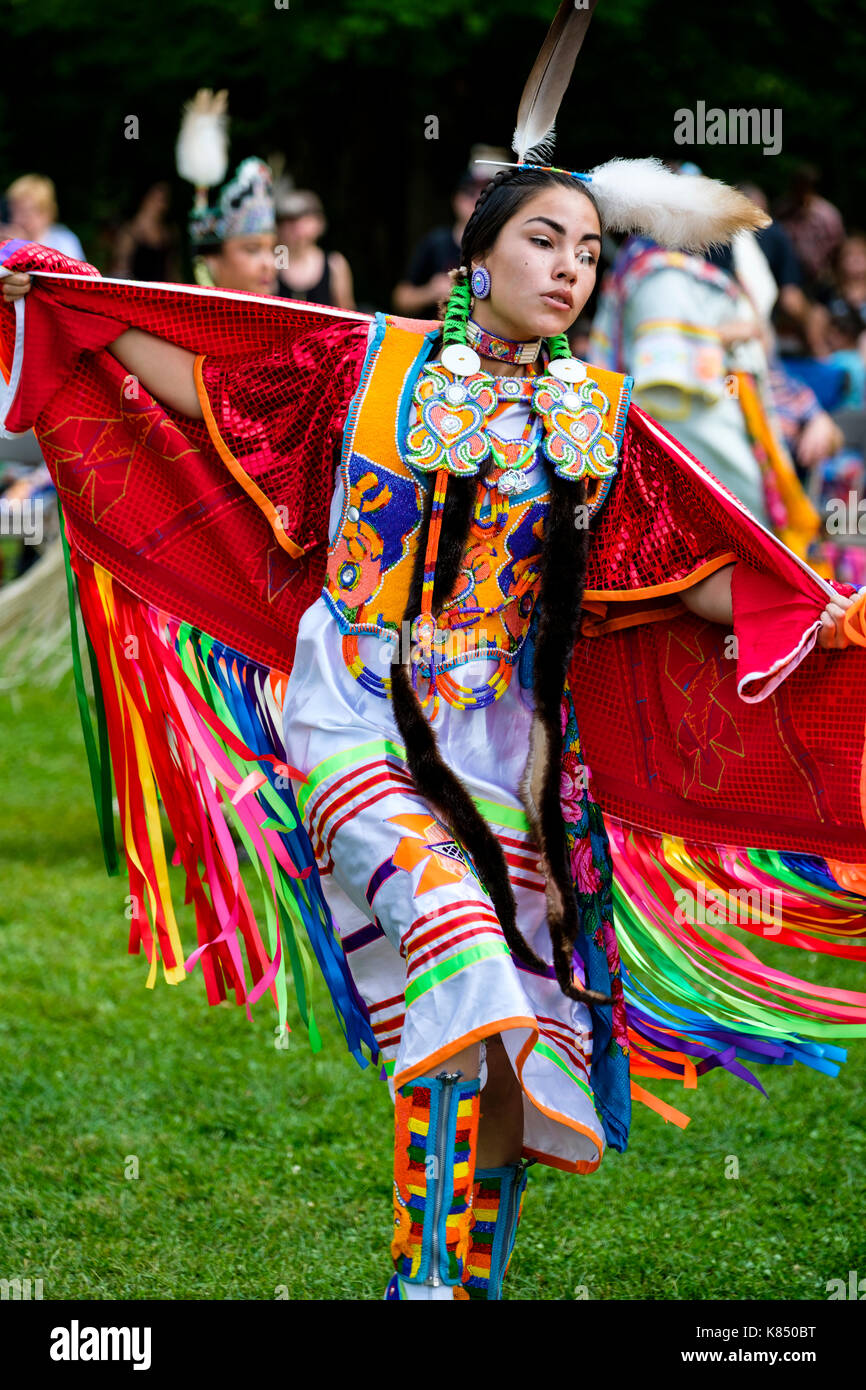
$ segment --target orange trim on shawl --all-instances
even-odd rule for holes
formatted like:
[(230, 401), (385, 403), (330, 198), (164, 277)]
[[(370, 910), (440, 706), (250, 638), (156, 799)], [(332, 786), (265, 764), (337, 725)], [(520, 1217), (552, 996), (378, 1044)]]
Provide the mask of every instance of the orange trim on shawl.
[(594, 637), (643, 623), (657, 622), (672, 618), (682, 611), (683, 604), (677, 599), (672, 603), (639, 608), (607, 619), (608, 605), (613, 602), (632, 604), (643, 599), (650, 604), (666, 595), (673, 595), (693, 586), (722, 568), (737, 561), (737, 555), (730, 550), (698, 566), (691, 574), (681, 579), (645, 587), (626, 590), (585, 590), (583, 602), (584, 614), (581, 627), (581, 636)]
[(202, 370), (205, 354), (195, 356), (194, 367), (194, 377), (197, 394), (207, 429), (214, 447), (232, 475), (265, 515), (279, 544), (291, 556), (297, 559), (304, 555), (305, 549), (292, 541), (286, 533), (278, 511), (261, 489), (242, 467), (223, 439), (216, 422), (203, 380)]

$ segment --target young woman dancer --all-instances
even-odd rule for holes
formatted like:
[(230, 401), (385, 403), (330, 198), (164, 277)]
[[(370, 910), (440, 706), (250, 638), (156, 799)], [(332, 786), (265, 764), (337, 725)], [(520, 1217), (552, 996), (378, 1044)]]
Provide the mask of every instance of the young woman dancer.
[[(630, 1044), (641, 1043), (631, 1076), (694, 1067), (695, 1056), (745, 1072), (731, 1057), (737, 1044), (781, 1058), (779, 1019), (691, 1014), (663, 1031), (645, 998), (627, 1008), (613, 922), (614, 863), (628, 902), (642, 901), (632, 865), (641, 834), (671, 818), (682, 835), (690, 801), (703, 803), (703, 842), (731, 844), (732, 805), (766, 796), (779, 750), (751, 706), (809, 672), (809, 709), (821, 716), (816, 649), (839, 649), (857, 640), (852, 595), (822, 587), (644, 415), (629, 416), (630, 380), (573, 359), (566, 336), (593, 288), (605, 214), (655, 234), (668, 179), (654, 168), (641, 171), (657, 180), (653, 214), (624, 212), (609, 169), (583, 176), (528, 163), (518, 141), (519, 163), (491, 180), (464, 232), (460, 267), (442, 326), (379, 316), (297, 329), (290, 363), (284, 346), (208, 352), (204, 329), (86, 327), (166, 413), (205, 425), (213, 448), (295, 563), (311, 550), (310, 511), (281, 508), (267, 470), (299, 460), (310, 492), (325, 467), (330, 474), (323, 589), (301, 608), (290, 676), (280, 689), (281, 736), (256, 749), (250, 711), (268, 705), (260, 687), (237, 720), (252, 763), (283, 755), (283, 800), (300, 821), (339, 940), (322, 927), (310, 936), (349, 1035), (368, 1042), (382, 1061), (396, 1105), (391, 1299), (499, 1298), (531, 1161), (578, 1173), (594, 1172), (607, 1145), (623, 1148), (628, 1130)], [(851, 905), (861, 881), (831, 878), (826, 853), (866, 858), (862, 821), (849, 805), (862, 747), (841, 727), (839, 759), (853, 775), (827, 792), (839, 810), (831, 827), (816, 813), (778, 828), (783, 849), (825, 852), (820, 872), (788, 873), (791, 902), (802, 911), (813, 883)], [(763, 761), (703, 779), (704, 744), (686, 747), (684, 731), (723, 704), (722, 639), (733, 630), (741, 741), (763, 739)], [(688, 719), (670, 721), (663, 693), (600, 677), (606, 654), (641, 649), (643, 673), (663, 652), (663, 632), (689, 651), (678, 691), (692, 701)], [(655, 805), (658, 777), (629, 824), (623, 724), (647, 741), (646, 765), (670, 735), (669, 755), (702, 775)], [(754, 215), (728, 191), (706, 184), (707, 205), (677, 217), (677, 242), (724, 239)], [(161, 655), (140, 663), (150, 713), (164, 714), (158, 667), (187, 646), (160, 614)], [(237, 738), (226, 672), (209, 665), (227, 742)], [(223, 947), (238, 916), (230, 901), (200, 948)], [(205, 746), (200, 727), (176, 719), (176, 749)], [(744, 808), (752, 844), (769, 844), (766, 817)], [(4, 297), (23, 298), (31, 283), (11, 262)], [(124, 626), (86, 600), (92, 634)], [(273, 311), (240, 303), (237, 332)], [(205, 833), (209, 886), (225, 885)], [(845, 1022), (864, 1022), (866, 999), (850, 997)], [(800, 1032), (783, 1035), (788, 1054), (807, 1055)], [(109, 288), (109, 314), (137, 317)], [(177, 582), (177, 608), (192, 613), (196, 599)], [(177, 675), (171, 699), (193, 720)], [(199, 351), (166, 339), (199, 334)], [(250, 794), (250, 778), (234, 786), (236, 804)], [(794, 795), (781, 767), (772, 785)], [(720, 670), (705, 692), (694, 677)], [(130, 765), (112, 744), (126, 786)], [(768, 640), (767, 604), (780, 614)]]

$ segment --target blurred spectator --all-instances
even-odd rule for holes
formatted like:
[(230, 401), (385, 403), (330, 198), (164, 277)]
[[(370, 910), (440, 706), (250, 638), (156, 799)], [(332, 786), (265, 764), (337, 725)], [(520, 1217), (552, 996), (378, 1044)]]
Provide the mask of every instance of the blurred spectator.
[[(12, 563), (11, 578), (20, 577), (44, 554), (47, 546), (59, 536), (59, 521), (55, 487), (44, 461), (28, 468), (6, 460), (6, 441), (0, 441), (0, 454), (3, 458), (0, 468), (0, 533), (4, 534), (13, 526), (8, 517), (22, 507), (32, 516), (38, 518), (37, 534), (23, 539), (17, 557)], [(30, 433), (20, 437), (29, 447), (19, 452), (18, 456), (23, 457), (32, 452), (41, 458), (34, 436)], [(0, 577), (5, 577), (0, 563)]]
[(866, 328), (866, 235), (858, 232), (847, 236), (841, 246), (837, 255), (833, 291), (828, 297), (828, 307), (831, 314), (837, 315), (847, 310), (853, 310), (861, 319), (861, 331)]
[(846, 411), (833, 418), (824, 410), (812, 389), (778, 364), (771, 372), (770, 381), (776, 418), (812, 502), (822, 519), (822, 532), (808, 554), (810, 562), (817, 571), (860, 587), (866, 580), (866, 549), (860, 536), (827, 529), (827, 522), (839, 500), (846, 504), (851, 495), (862, 498), (864, 481), (863, 432), (860, 422), (866, 417), (862, 411)]
[(272, 295), (276, 292), (275, 247), (276, 240), (272, 174), (268, 164), (251, 156), (240, 163), (228, 181), (218, 188), (200, 188), (189, 216), (189, 236), (196, 282), (206, 286)]
[(806, 278), (806, 291), (813, 293), (831, 282), (834, 258), (844, 239), (844, 226), (842, 216), (837, 208), (817, 193), (817, 187), (820, 181), (820, 171), (812, 165), (802, 165), (795, 173), (787, 195), (780, 205), (778, 219), (790, 237)]
[(848, 384), (848, 374), (845, 368), (829, 356), (829, 323), (826, 331), (816, 328), (819, 312), (825, 320), (829, 317), (824, 306), (815, 306), (815, 315), (811, 322), (810, 339), (814, 345), (811, 354), (791, 355), (780, 355), (780, 360), (788, 375), (805, 384), (814, 392), (823, 410), (832, 411), (842, 408)]
[(137, 210), (129, 221), (121, 226), (116, 235), (110, 272), (111, 276), (131, 280), (165, 282), (177, 281), (181, 278), (179, 249), (180, 239), (176, 226), (168, 220), (171, 197), (170, 184), (166, 181), (158, 181), (149, 187), (141, 199)]
[[(328, 227), (323, 206), (317, 194), (308, 190), (290, 190), (279, 197), (276, 208), (277, 236), (278, 294), (292, 299), (352, 310), (356, 308), (352, 273), (347, 259), (339, 251), (327, 251), (318, 244)], [(280, 249), (283, 245), (288, 251), (288, 266), (279, 266)]]
[(788, 373), (779, 362), (771, 368), (769, 381), (777, 423), (797, 467), (799, 476), (805, 480), (809, 470), (820, 465), (843, 447), (844, 439), (841, 431), (821, 405), (813, 390), (804, 382)]
[(845, 389), (837, 409), (860, 409), (866, 402), (866, 363), (859, 348), (864, 338), (864, 325), (860, 316), (853, 308), (847, 307), (831, 315), (828, 331), (829, 361), (843, 369), (846, 375)]
[[(775, 284), (759, 247), (752, 241), (746, 259), (734, 254), (741, 248), (721, 247), (702, 257), (672, 252), (645, 238), (628, 237), (605, 280), (588, 350), (591, 362), (634, 377), (634, 401), (662, 423), (682, 445), (740, 499), (759, 520), (804, 558), (819, 527), (819, 517), (806, 497), (773, 418), (768, 376), (766, 316), (775, 298)], [(754, 284), (764, 280), (757, 317), (755, 300), (737, 277), (744, 266)]]
[(452, 287), (448, 272), (460, 265), (460, 247), (465, 227), (475, 207), (479, 194), (496, 171), (482, 169), (476, 172), (469, 170), (461, 177), (452, 197), (453, 224), (435, 227), (422, 238), (413, 251), (405, 277), (393, 290), (393, 304), (398, 313), (421, 318), (435, 318), (440, 303), (448, 298)]
[[(765, 257), (778, 288), (777, 312), (781, 311), (799, 324), (805, 327), (810, 306), (802, 287), (803, 275), (790, 237), (785, 229), (779, 222), (775, 220), (754, 234), (759, 246)], [(765, 193), (756, 184), (744, 183), (738, 186), (747, 197), (769, 215), (769, 204)]]
[(6, 189), (12, 234), (26, 240), (45, 245), (77, 260), (85, 260), (83, 248), (77, 236), (66, 226), (57, 222), (58, 213), (55, 186), (51, 179), (37, 174), (28, 174), (18, 178)]

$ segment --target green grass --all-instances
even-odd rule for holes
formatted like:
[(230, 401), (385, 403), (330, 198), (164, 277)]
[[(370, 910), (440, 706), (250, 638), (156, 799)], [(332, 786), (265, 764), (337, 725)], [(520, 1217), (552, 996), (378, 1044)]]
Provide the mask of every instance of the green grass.
[[(261, 1002), (251, 1024), (237, 1007), (207, 1008), (200, 971), (180, 986), (145, 989), (146, 961), (126, 954), (125, 878), (105, 875), (71, 682), (57, 690), (0, 698), (0, 1058), (0, 1243), (3, 1277), (43, 1277), (46, 1299), (272, 1299), (281, 1285), (292, 1299), (379, 1299), (389, 1274), (392, 1113), (386, 1089), (371, 1069), (362, 1074), (345, 1052), (322, 984), (318, 992), (324, 1051), (314, 1057), (298, 1028), (285, 1052), (273, 1048), (275, 1011)], [(717, 1070), (694, 1093), (657, 1082), (651, 1088), (694, 1118), (684, 1132), (637, 1106), (629, 1152), (609, 1155), (588, 1179), (534, 1167), (507, 1288), (509, 1298), (567, 1300), (583, 1285), (592, 1299), (824, 1299), (827, 1280), (866, 1272), (863, 1184), (866, 1138), (866, 1044), (854, 1043), (839, 1079), (826, 1078), (803, 1068), (758, 1068), (768, 1099)], [(866, 972), (849, 962), (816, 962), (776, 946), (773, 962), (845, 987), (863, 989)], [(194, 942), (190, 909), (180, 907), (185, 942)], [(728, 1155), (739, 1160), (739, 1179), (725, 1178)], [(138, 1160), (138, 1178), (124, 1176), (130, 1155)]]

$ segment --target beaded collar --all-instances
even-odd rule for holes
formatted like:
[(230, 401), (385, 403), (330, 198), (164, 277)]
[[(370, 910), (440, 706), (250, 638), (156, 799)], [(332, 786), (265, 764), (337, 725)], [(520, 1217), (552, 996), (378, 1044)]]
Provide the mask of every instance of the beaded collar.
[(466, 324), (466, 341), (477, 350), (481, 356), (496, 360), (519, 364), (531, 363), (537, 359), (542, 343), (542, 339), (519, 342), (500, 337), (489, 333), (469, 317)]

